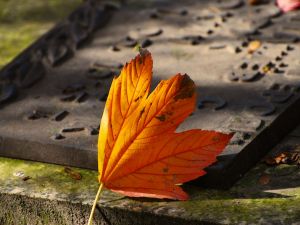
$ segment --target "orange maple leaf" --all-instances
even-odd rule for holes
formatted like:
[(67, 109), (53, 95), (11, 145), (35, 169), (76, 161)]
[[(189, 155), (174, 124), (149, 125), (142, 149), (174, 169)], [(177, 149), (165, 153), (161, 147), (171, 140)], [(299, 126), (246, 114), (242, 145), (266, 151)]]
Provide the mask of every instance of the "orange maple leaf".
[(149, 93), (152, 76), (152, 57), (148, 51), (144, 50), (139, 55), (123, 68), (120, 75), (113, 80), (101, 121), (98, 143), (99, 182), (110, 190), (134, 197), (148, 197), (186, 200), (189, 196), (177, 185), (196, 178), (205, 174), (204, 168), (216, 161), (216, 157), (224, 148), (232, 136), (213, 131), (205, 131), (196, 129), (179, 133), (175, 133), (176, 128), (193, 112), (196, 99), (194, 82), (186, 75), (178, 74), (168, 80), (161, 81), (154, 91), (150, 95)]

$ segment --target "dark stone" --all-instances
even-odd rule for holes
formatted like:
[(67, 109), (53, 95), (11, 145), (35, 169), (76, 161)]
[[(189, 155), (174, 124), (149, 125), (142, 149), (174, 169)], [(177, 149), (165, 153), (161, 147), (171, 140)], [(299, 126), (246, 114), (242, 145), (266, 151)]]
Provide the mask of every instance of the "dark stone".
[[(146, 35), (137, 38), (130, 33), (134, 39), (127, 37), (128, 41), (136, 42), (152, 36), (156, 36), (161, 33), (142, 32), (152, 25), (157, 32), (157, 27), (164, 29), (164, 37), (159, 37), (155, 47), (163, 49), (156, 52), (163, 61), (170, 62), (154, 76), (154, 82), (166, 78), (169, 70), (173, 71), (184, 72), (184, 68), (189, 68), (190, 77), (195, 80), (200, 97), (216, 94), (229, 101), (229, 107), (214, 113), (209, 110), (197, 110), (192, 117), (183, 124), (183, 130), (197, 124), (198, 128), (222, 130), (223, 122), (231, 116), (240, 116), (242, 121), (235, 121), (230, 130), (241, 129), (236, 144), (228, 147), (218, 158), (218, 162), (207, 169), (210, 185), (221, 188), (233, 183), (252, 166), (299, 121), (299, 92), (296, 99), (297, 76), (290, 80), (278, 75), (272, 76), (273, 69), (258, 82), (249, 84), (241, 83), (231, 83), (221, 78), (232, 65), (233, 59), (238, 67), (233, 70), (231, 79), (242, 81), (242, 74), (251, 75), (261, 70), (261, 65), (265, 65), (271, 58), (275, 58), (273, 52), (290, 51), (284, 47), (268, 43), (269, 38), (276, 41), (272, 35), (284, 18), (289, 17), (290, 13), (272, 21), (274, 26), (263, 27), (266, 20), (261, 18), (270, 18), (269, 5), (249, 8), (239, 7), (233, 10), (220, 10), (216, 2), (204, 1), (203, 13), (195, 19), (197, 15), (179, 16), (180, 9), (191, 9), (190, 5), (176, 1), (176, 8), (170, 7), (167, 2), (159, 1), (144, 5), (140, 4), (127, 5), (114, 15), (114, 19), (110, 25), (110, 32), (115, 28), (112, 34), (107, 30), (95, 34), (92, 48), (89, 46), (93, 29), (101, 24), (106, 16), (105, 10), (98, 5), (98, 1), (84, 1), (84, 8), (48, 34), (42, 36), (38, 44), (30, 47), (24, 59), (16, 60), (1, 71), (10, 71), (0, 73), (0, 85), (13, 83), (18, 86), (18, 71), (22, 70), (21, 74), (27, 74), (33, 67), (32, 63), (42, 60), (46, 62), (49, 53), (48, 48), (53, 47), (59, 62), (64, 62), (64, 51), (59, 50), (60, 46), (65, 46), (72, 54), (82, 44), (86, 44), (82, 60), (76, 59), (69, 64), (64, 64), (59, 68), (50, 68), (51, 74), (47, 78), (47, 83), (43, 82), (31, 89), (20, 91), (20, 98), (13, 104), (0, 110), (0, 117), (8, 115), (10, 120), (18, 120), (17, 115), (25, 115), (33, 110), (29, 106), (35, 107), (45, 105), (56, 112), (63, 108), (73, 113), (58, 125), (70, 132), (83, 132), (75, 134), (70, 133), (64, 141), (43, 142), (44, 138), (50, 136), (48, 132), (56, 124), (46, 119), (41, 119), (34, 122), (16, 123), (15, 135), (8, 140), (3, 129), (0, 152), (2, 156), (24, 158), (93, 169), (97, 168), (97, 155), (95, 144), (98, 128), (88, 128), (89, 124), (97, 124), (103, 109), (112, 76), (122, 67), (114, 63), (109, 63), (113, 55), (123, 62), (125, 56), (132, 53), (130, 49), (124, 49), (120, 40), (131, 30), (136, 30), (137, 26), (143, 27), (136, 33)], [(291, 87), (285, 89), (282, 84), (277, 90), (283, 93), (294, 93), (295, 98), (283, 106), (273, 103), (277, 107), (281, 107), (278, 114), (266, 118), (265, 127), (260, 115), (270, 115), (268, 106), (273, 96), (259, 96), (260, 92), (270, 82), (283, 82)], [(141, 24), (146, 19), (153, 7), (160, 4), (165, 6), (166, 10), (157, 12), (156, 16), (162, 18), (144, 26), (134, 23), (140, 19)], [(77, 81), (87, 89), (69, 89), (63, 98), (57, 91), (57, 87), (64, 87)], [(265, 44), (252, 55), (247, 54), (248, 41), (252, 40), (260, 40)], [(74, 101), (84, 91), (92, 96), (83, 104), (67, 104), (68, 101)], [(215, 38), (205, 40), (198, 35), (210, 29), (221, 34)], [(287, 57), (282, 59), (289, 64), (288, 68), (296, 70), (295, 51)], [(190, 38), (176, 38), (173, 25), (183, 28), (178, 33), (191, 34)], [(92, 54), (99, 62), (92, 65), (89, 74), (84, 70)], [(248, 35), (247, 30), (260, 26), (260, 36)], [(218, 100), (202, 104), (206, 107), (218, 110)], [(105, 51), (112, 43), (121, 50), (118, 54)], [(198, 45), (191, 54), (180, 43)], [(232, 45), (230, 53), (225, 50), (215, 51), (207, 51), (207, 46), (211, 49), (220, 49)], [(248, 100), (259, 101), (250, 110)], [(235, 26), (244, 20), (247, 27)], [(238, 66), (247, 61), (248, 66), (243, 69)], [(35, 132), (27, 126), (31, 124), (38, 128)], [(104, 78), (92, 77), (97, 81), (87, 80), (89, 75)], [(291, 37), (292, 30), (281, 30), (286, 33)], [(145, 12), (146, 17), (141, 16), (136, 11)], [(120, 26), (126, 17), (126, 27)], [(280, 65), (268, 66), (281, 69)], [(169, 42), (164, 50), (163, 42)], [(178, 59), (176, 50), (183, 58)], [(2, 119), (1, 122), (4, 126), (8, 123)], [(105, 53), (95, 51), (98, 47)], [(199, 32), (193, 32), (196, 25)], [(233, 25), (237, 32), (231, 32)], [(83, 125), (78, 125), (76, 120), (80, 121)], [(242, 55), (233, 53), (242, 51)], [(31, 137), (42, 142), (35, 142)], [(251, 19), (255, 20), (251, 27)], [(268, 47), (272, 52), (264, 50)], [(50, 102), (42, 102), (49, 98)], [(45, 149), (45, 154), (39, 153)], [(45, 65), (47, 69), (52, 65)], [(41, 96), (40, 100), (34, 97)], [(209, 66), (207, 62), (213, 62)], [(255, 12), (259, 7), (259, 12)], [(263, 55), (259, 55), (260, 50)]]
[(74, 24), (71, 24), (71, 32), (72, 38), (75, 43), (76, 47), (80, 46), (82, 43), (88, 39), (89, 35), (88, 29), (80, 24), (76, 23), (72, 23)]
[(52, 117), (52, 120), (59, 122), (66, 118), (69, 113), (69, 112), (65, 110), (63, 111), (62, 111), (56, 114)]
[(1, 105), (10, 101), (16, 97), (17, 95), (17, 90), (14, 84), (1, 84), (0, 82), (0, 105)]
[(42, 62), (38, 61), (39, 62), (35, 62), (29, 63), (20, 67), (18, 71), (18, 77), (17, 82), (19, 86), (23, 88), (27, 88), (30, 87), (43, 78), (43, 77), (46, 73), (46, 70)]
[(47, 54), (47, 58), (49, 62), (51, 65), (55, 66), (63, 62), (72, 56), (73, 54), (72, 50), (66, 45), (65, 45), (61, 43), (54, 43), (48, 47)]

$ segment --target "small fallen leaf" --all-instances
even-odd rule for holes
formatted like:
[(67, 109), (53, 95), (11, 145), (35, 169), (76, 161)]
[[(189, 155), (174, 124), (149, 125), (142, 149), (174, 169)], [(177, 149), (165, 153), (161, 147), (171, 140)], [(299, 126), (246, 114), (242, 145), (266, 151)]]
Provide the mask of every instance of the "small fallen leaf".
[(277, 0), (277, 4), (280, 9), (284, 12), (287, 12), (295, 10), (299, 8), (300, 8), (300, 0)]
[(263, 2), (261, 1), (263, 0), (248, 0), (248, 4), (251, 5), (257, 5)]
[(195, 129), (179, 133), (175, 132), (177, 127), (194, 111), (196, 98), (195, 85), (188, 75), (177, 74), (168, 80), (161, 81), (153, 92), (149, 93), (152, 76), (152, 58), (150, 53), (142, 49), (140, 54), (123, 68), (120, 75), (113, 80), (101, 121), (98, 143), (98, 159), (100, 187), (96, 199), (99, 195), (102, 185), (111, 190), (132, 197), (148, 197), (186, 200), (189, 196), (177, 185), (200, 177), (206, 173), (203, 169), (216, 161), (216, 156), (221, 153), (231, 138), (233, 134), (225, 134), (214, 131), (207, 131)]
[(271, 178), (269, 175), (265, 174), (264, 174), (262, 175), (261, 175), (258, 181), (260, 185), (266, 185), (270, 182)]
[(273, 157), (268, 157), (264, 160), (267, 165), (277, 165), (283, 163), (285, 163), (287, 159), (287, 157), (286, 153), (282, 152), (284, 153), (281, 153)]
[(26, 176), (21, 179), (24, 181), (26, 181), (32, 178), (30, 176)]
[(260, 48), (261, 44), (261, 42), (257, 40), (253, 40), (255, 41), (251, 41), (248, 46), (248, 53), (251, 54), (255, 52), (256, 50)]
[(81, 174), (75, 171), (69, 167), (65, 167), (64, 170), (72, 179), (77, 180), (81, 180), (82, 178)]

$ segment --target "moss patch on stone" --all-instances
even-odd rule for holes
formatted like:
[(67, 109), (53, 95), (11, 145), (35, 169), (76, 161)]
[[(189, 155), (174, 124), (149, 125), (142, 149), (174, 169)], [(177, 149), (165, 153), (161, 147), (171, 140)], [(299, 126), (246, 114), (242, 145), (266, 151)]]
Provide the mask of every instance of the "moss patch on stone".
[[(141, 198), (129, 198), (113, 193), (108, 190), (104, 190), (99, 206), (105, 212), (110, 214), (106, 216), (118, 224), (127, 224), (127, 221), (133, 221), (135, 216), (138, 222), (141, 218), (161, 217), (165, 218), (162, 221), (174, 220), (189, 221), (184, 224), (196, 224), (199, 222), (206, 224), (248, 224), (267, 223), (288, 224), (300, 222), (300, 184), (299, 186), (300, 171), (299, 167), (285, 165), (279, 167), (269, 167), (262, 164), (258, 164), (236, 185), (228, 191), (224, 191), (209, 189), (205, 189), (185, 184), (184, 188), (190, 196), (190, 200), (186, 201), (171, 201)], [(36, 162), (4, 158), (0, 158), (0, 193), (18, 196), (30, 197), (36, 199), (42, 198), (52, 202), (60, 201), (82, 205), (86, 204), (91, 205), (99, 184), (97, 179), (98, 173), (94, 171), (76, 168), (70, 168), (74, 171), (81, 174), (82, 179), (76, 180), (66, 173), (63, 166)], [(45, 225), (49, 221), (53, 221), (53, 217), (48, 217), (48, 213), (53, 215), (59, 212), (46, 212), (34, 216), (42, 217)], [(270, 182), (266, 184), (259, 184), (259, 177), (267, 174), (270, 178)], [(25, 181), (22, 179), (25, 175), (31, 178)], [(58, 214), (60, 221), (62, 221), (62, 214)], [(286, 171), (290, 173), (281, 173), (282, 168)], [(8, 222), (11, 215), (7, 215)], [(277, 170), (280, 170), (278, 175)]]
[(67, 0), (63, 1), (55, 0), (40, 1), (32, 0), (0, 0), (0, 68), (9, 62), (18, 54), (27, 47), (39, 37), (47, 31), (56, 23), (65, 17), (81, 3), (81, 0)]

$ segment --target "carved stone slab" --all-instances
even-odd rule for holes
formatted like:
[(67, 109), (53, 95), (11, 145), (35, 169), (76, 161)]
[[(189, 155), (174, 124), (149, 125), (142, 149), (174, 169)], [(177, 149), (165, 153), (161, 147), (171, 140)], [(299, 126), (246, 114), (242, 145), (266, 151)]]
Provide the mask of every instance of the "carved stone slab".
[[(137, 54), (132, 48), (138, 44), (152, 51), (154, 62), (154, 76), (153, 87), (162, 79), (166, 79), (179, 72), (189, 74), (197, 85), (198, 101), (195, 111), (177, 130), (181, 131), (194, 128), (203, 129), (213, 129), (226, 132), (235, 132), (234, 137), (226, 149), (218, 158), (218, 162), (208, 168), (205, 176), (195, 182), (202, 185), (224, 188), (229, 187), (260, 159), (273, 146), (289, 131), (300, 122), (300, 102), (299, 93), (300, 89), (299, 64), (300, 48), (298, 40), (300, 32), (297, 33), (299, 19), (297, 14), (283, 14), (270, 2), (266, 1), (262, 4), (251, 6), (245, 1), (178, 1), (164, 0), (162, 1), (129, 1), (113, 13), (117, 5), (105, 5), (92, 1), (88, 1), (67, 19), (41, 38), (0, 72), (0, 155), (5, 156), (74, 166), (93, 169), (97, 169), (97, 137), (100, 119), (110, 85), (113, 76), (118, 74), (123, 64)], [(257, 48), (251, 49), (254, 40), (260, 44)], [(275, 34), (269, 37), (270, 32)]]

